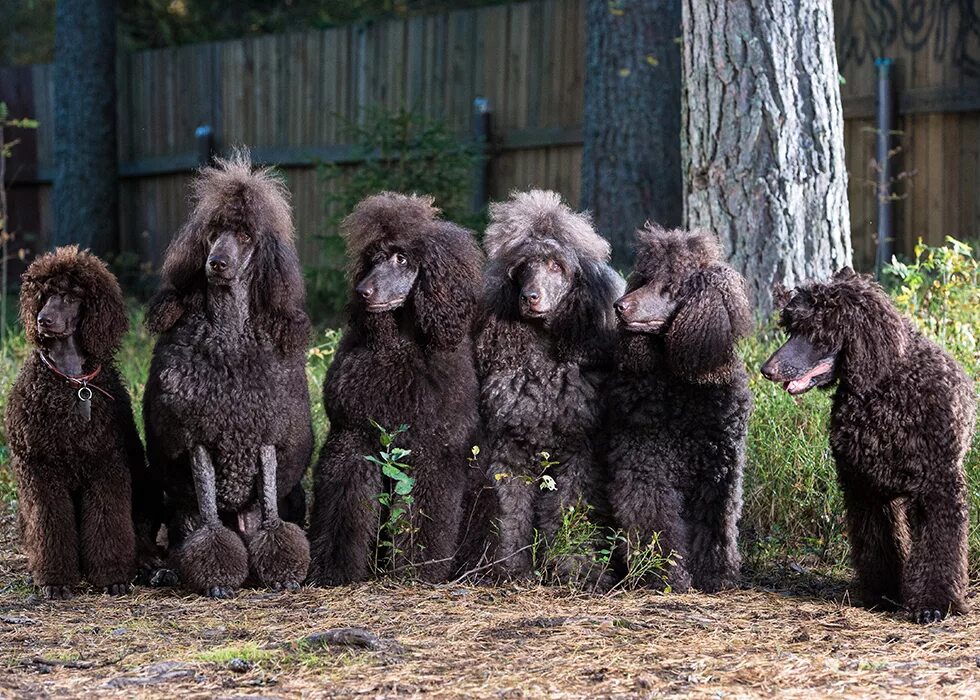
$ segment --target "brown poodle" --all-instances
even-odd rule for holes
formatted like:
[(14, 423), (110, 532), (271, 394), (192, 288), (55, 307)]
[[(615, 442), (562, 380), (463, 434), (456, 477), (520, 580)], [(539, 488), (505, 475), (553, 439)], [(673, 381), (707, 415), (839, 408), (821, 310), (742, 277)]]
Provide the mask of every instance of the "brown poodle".
[(895, 309), (886, 293), (871, 278), (844, 268), (830, 282), (805, 284), (792, 294), (777, 292), (784, 306), (780, 322), (790, 339), (762, 366), (762, 374), (796, 396), (816, 387), (836, 386), (831, 413), (830, 440), (847, 511), (852, 559), (865, 605), (888, 607), (903, 604), (915, 622), (929, 623), (966, 610), (968, 506), (963, 460), (971, 442), (975, 421), (974, 386), (969, 377), (948, 353), (924, 336)]
[(114, 364), (114, 356), (128, 323), (119, 284), (100, 259), (71, 245), (38, 258), (24, 274), (20, 297), (20, 313), (29, 343), (35, 348), (19, 372), (8, 399), (6, 426), (18, 488), (22, 533), (32, 579), (47, 598), (68, 598), (82, 578), (113, 595), (127, 592), (135, 570), (135, 536), (132, 502), (137, 501), (140, 539), (153, 546), (148, 523), (156, 521), (148, 486), (143, 450), (133, 419), (130, 400)]
[(735, 352), (736, 342), (751, 330), (751, 318), (743, 278), (725, 262), (715, 235), (701, 231), (665, 230), (649, 224), (637, 233), (637, 261), (628, 283), (628, 293), (615, 303), (620, 325), (616, 367), (608, 393), (608, 461), (611, 478), (610, 497), (618, 526), (628, 533), (631, 546), (649, 547), (655, 535), (664, 554), (678, 554), (665, 579), (676, 590), (716, 591), (736, 584), (738, 576), (737, 526), (742, 506), (742, 482), (751, 398), (745, 366)]
[(308, 541), (298, 525), (305, 519), (305, 499), (300, 481), (312, 453), (312, 433), (305, 363), (309, 321), (303, 309), (304, 291), (286, 188), (267, 171), (253, 171), (247, 152), (201, 171), (194, 188), (195, 207), (188, 221), (166, 252), (160, 291), (150, 305), (146, 323), (158, 334), (144, 400), (148, 457), (153, 471), (160, 476), (166, 490), (168, 538), (184, 585), (213, 597), (227, 597), (251, 575), (255, 581), (273, 589), (298, 587), (305, 577), (309, 559)]

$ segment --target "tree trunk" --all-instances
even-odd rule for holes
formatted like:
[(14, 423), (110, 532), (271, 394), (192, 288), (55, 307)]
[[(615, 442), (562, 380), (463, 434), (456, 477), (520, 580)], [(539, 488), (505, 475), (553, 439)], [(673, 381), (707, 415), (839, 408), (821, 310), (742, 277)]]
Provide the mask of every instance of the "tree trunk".
[(588, 0), (583, 162), (582, 167), (582, 205), (593, 212), (598, 229), (611, 241), (615, 265), (627, 267), (632, 260), (633, 232), (648, 219), (669, 227), (681, 225), (683, 207), (680, 156), (681, 78), (679, 39), (681, 14), (680, 0)]
[(116, 138), (115, 3), (110, 0), (58, 0), (56, 8), (55, 96), (54, 134), (56, 167), (53, 192), (53, 202), (55, 226), (53, 244), (77, 243), (101, 255), (119, 252), (118, 222), (117, 142)]
[(843, 142), (843, 122), (832, 18), (832, 0), (727, 0), (723, 2), (683, 1), (685, 104), (683, 116), (685, 213), (688, 225), (717, 232), (733, 265), (745, 275), (754, 304), (764, 318), (772, 310), (771, 287), (776, 280), (792, 285), (808, 278), (826, 278), (842, 266), (851, 264), (852, 255)]

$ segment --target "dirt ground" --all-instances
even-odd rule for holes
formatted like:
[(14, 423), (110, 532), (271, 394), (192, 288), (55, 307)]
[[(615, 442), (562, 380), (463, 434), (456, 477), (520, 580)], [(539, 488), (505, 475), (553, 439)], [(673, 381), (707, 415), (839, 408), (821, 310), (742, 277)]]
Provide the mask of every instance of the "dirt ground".
[[(24, 583), (24, 559), (18, 552), (12, 517), (6, 512), (0, 524), (0, 697), (182, 697), (265, 698), (426, 696), (431, 697), (508, 697), (789, 696), (903, 696), (980, 697), (980, 626), (973, 616), (920, 628), (898, 618), (849, 607), (843, 583), (789, 570), (761, 578), (755, 588), (716, 595), (664, 595), (639, 591), (592, 598), (546, 588), (491, 588), (373, 584), (327, 590), (305, 589), (295, 594), (244, 590), (234, 600), (214, 601), (166, 590), (140, 589), (123, 599), (85, 593), (68, 602), (49, 603), (37, 600)], [(371, 633), (330, 632), (326, 641), (309, 636), (351, 626)]]

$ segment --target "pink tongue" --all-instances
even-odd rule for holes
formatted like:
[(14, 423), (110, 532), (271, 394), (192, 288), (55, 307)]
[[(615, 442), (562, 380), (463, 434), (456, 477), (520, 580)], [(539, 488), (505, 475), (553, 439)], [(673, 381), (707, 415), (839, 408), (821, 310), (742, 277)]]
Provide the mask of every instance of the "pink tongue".
[(832, 360), (823, 360), (815, 366), (804, 375), (796, 379), (789, 382), (786, 389), (792, 393), (796, 393), (806, 389), (812, 379), (828, 371), (832, 368)]

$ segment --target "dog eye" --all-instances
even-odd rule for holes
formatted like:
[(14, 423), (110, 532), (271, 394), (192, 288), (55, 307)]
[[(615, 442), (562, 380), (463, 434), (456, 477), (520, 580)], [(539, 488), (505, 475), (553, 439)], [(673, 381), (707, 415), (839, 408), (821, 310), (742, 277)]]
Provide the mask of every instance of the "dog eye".
[(554, 272), (558, 272), (563, 271), (561, 267), (554, 259), (549, 259), (547, 263), (548, 270)]
[(240, 235), (241, 240), (246, 243), (247, 243), (251, 242), (252, 238), (251, 234), (247, 232), (242, 232)]
[(394, 257), (396, 264), (400, 266), (405, 266), (408, 262), (406, 257), (400, 253), (395, 253)]

